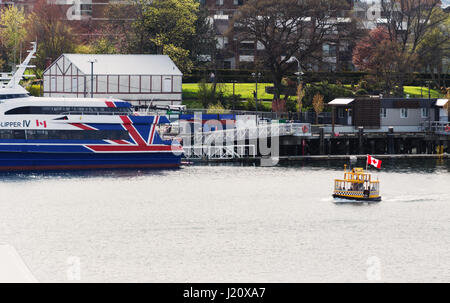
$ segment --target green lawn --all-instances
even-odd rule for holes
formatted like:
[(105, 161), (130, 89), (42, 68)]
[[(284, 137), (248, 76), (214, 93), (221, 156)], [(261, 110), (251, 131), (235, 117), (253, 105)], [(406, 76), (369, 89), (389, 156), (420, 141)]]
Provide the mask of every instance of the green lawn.
[[(201, 103), (197, 99), (197, 95), (199, 88), (199, 84), (195, 83), (187, 83), (183, 85), (183, 104), (190, 108), (202, 108)], [(241, 99), (253, 99), (253, 93), (255, 89), (255, 83), (235, 83), (235, 95), (241, 95)], [(271, 83), (258, 83), (258, 99), (272, 100), (273, 95), (265, 93), (265, 87), (274, 85)], [(222, 83), (217, 85), (217, 90), (223, 92), (225, 96), (231, 97), (233, 94), (233, 83)], [(405, 94), (409, 94), (411, 98), (421, 98), (421, 88), (413, 86), (405, 86)], [(431, 98), (438, 98), (443, 96), (438, 90), (431, 90)], [(423, 87), (422, 92), (424, 98), (428, 98), (428, 88)], [(267, 102), (267, 106), (270, 107), (270, 102)]]
[[(256, 87), (254, 83), (235, 83), (235, 94), (240, 96), (244, 99), (253, 98), (253, 93)], [(183, 97), (190, 99), (195, 99), (199, 88), (199, 84), (195, 83), (188, 83), (183, 85)], [(271, 83), (258, 83), (258, 99), (272, 99), (274, 95), (266, 94), (265, 91), (265, 87), (274, 85)], [(217, 90), (223, 92), (225, 96), (233, 96), (233, 83), (222, 83), (217, 85)]]
[[(406, 86), (404, 87), (405, 91), (405, 94), (409, 94), (411, 98), (412, 97), (416, 97), (420, 98), (421, 96), (421, 87), (410, 86)], [(444, 96), (438, 91), (432, 89), (430, 92), (431, 98), (439, 98)], [(428, 88), (424, 87), (422, 89), (422, 94), (424, 98), (428, 98)]]

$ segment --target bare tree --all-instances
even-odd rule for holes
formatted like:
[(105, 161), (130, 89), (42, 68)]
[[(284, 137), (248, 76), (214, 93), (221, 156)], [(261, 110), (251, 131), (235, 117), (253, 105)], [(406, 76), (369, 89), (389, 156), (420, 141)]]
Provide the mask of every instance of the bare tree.
[(298, 112), (301, 113), (302, 111), (303, 102), (303, 98), (304, 98), (306, 93), (304, 88), (303, 85), (304, 84), (299, 84), (297, 88), (297, 96)]
[(27, 27), (28, 41), (38, 41), (38, 48), (36, 56), (37, 57), (36, 64), (39, 68), (44, 69), (47, 60), (54, 60), (60, 56), (63, 52), (71, 52), (74, 50), (76, 41), (75, 37), (72, 33), (70, 25), (66, 21), (61, 20), (60, 7), (54, 0), (49, 1), (43, 0), (39, 0), (35, 3), (33, 11), (28, 18)]
[(319, 114), (323, 111), (324, 107), (324, 98), (321, 94), (317, 93), (313, 98), (312, 104), (315, 112), (316, 114), (316, 124), (318, 124), (318, 122)]
[(321, 55), (322, 45), (329, 40), (337, 29), (338, 24), (336, 16), (338, 11), (347, 8), (348, 3), (340, 0), (249, 0), (238, 12), (234, 17), (229, 34), (238, 41), (247, 40), (253, 41), (259, 45), (261, 59), (266, 67), (270, 70), (275, 88), (275, 99), (279, 99), (282, 92), (281, 80), (288, 70), (295, 64), (291, 58), (295, 56), (306, 69), (306, 63), (312, 59), (320, 59)]
[(397, 94), (403, 95), (405, 81), (417, 67), (419, 63), (418, 56), (418, 49), (422, 42), (429, 32), (438, 27), (443, 23), (446, 17), (444, 13), (440, 18), (438, 14), (441, 9), (441, 0), (381, 0), (382, 15), (386, 20), (386, 28), (391, 41), (398, 43), (400, 53), (403, 55), (398, 57), (404, 62), (400, 62), (396, 65), (400, 68), (394, 71), (398, 76), (397, 82), (398, 88)]

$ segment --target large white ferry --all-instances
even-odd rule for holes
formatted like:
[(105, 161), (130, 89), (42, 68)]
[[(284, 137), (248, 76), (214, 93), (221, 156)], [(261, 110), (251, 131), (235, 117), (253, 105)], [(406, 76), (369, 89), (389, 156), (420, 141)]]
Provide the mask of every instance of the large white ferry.
[(183, 150), (179, 143), (162, 139), (158, 132), (159, 125), (171, 123), (167, 117), (155, 115), (135, 115), (131, 103), (115, 99), (77, 98), (33, 97), (19, 84), (28, 65), (36, 50), (35, 42), (27, 57), (7, 84), (0, 88), (0, 170), (6, 171), (29, 170), (76, 169), (113, 168), (179, 167)]

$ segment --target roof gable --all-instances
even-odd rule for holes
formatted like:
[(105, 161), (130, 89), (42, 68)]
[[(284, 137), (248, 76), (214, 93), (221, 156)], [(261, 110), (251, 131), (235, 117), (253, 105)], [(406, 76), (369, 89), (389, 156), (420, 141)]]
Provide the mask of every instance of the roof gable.
[(168, 55), (149, 55), (105, 54), (64, 54), (59, 58), (64, 57), (77, 67), (83, 74), (91, 74), (91, 63), (89, 62), (92, 58), (97, 61), (93, 64), (94, 74), (99, 75), (175, 75), (182, 76), (181, 72)]

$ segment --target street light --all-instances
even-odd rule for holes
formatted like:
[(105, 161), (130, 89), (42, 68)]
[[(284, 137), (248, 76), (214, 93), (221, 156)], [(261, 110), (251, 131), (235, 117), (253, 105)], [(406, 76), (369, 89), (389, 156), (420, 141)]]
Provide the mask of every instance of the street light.
[(257, 113), (258, 111), (258, 80), (260, 79), (261, 75), (261, 74), (259, 71), (256, 75), (256, 73), (252, 73), (252, 77), (255, 79), (256, 89), (254, 96), (255, 100), (255, 108)]
[(301, 71), (301, 67), (300, 62), (295, 56), (293, 56), (286, 62), (288, 63), (292, 63), (290, 62), (296, 61), (298, 66), (298, 71), (297, 74), (296, 72), (297, 76), (298, 85), (300, 85), (301, 81), (301, 79), (304, 73)]
[(98, 60), (97, 59), (93, 58), (93, 57), (89, 59), (88, 62), (91, 63), (91, 98), (93, 98), (93, 67), (94, 63), (98, 62), (96, 61)]
[(235, 107), (236, 100), (235, 95), (235, 84), (238, 82), (235, 80), (232, 81), (233, 85), (233, 103), (232, 108), (234, 111)]
[(431, 99), (431, 92), (430, 87), (433, 82), (434, 81), (429, 81), (430, 80), (426, 81), (426, 82), (428, 86), (428, 99)]

